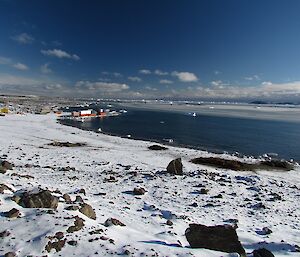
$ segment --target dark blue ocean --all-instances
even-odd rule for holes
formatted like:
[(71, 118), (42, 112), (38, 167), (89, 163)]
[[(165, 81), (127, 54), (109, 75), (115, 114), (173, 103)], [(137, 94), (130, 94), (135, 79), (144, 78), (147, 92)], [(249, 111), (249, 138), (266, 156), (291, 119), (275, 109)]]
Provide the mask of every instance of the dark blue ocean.
[(97, 131), (100, 127), (103, 133), (125, 137), (130, 134), (132, 139), (140, 139), (164, 143), (167, 143), (165, 139), (174, 139), (172, 145), (181, 146), (217, 152), (226, 152), (233, 153), (238, 152), (242, 155), (251, 155), (257, 157), (267, 153), (274, 153), (279, 154), (277, 158), (292, 159), (300, 162), (300, 123), (287, 122), (283, 121), (260, 120), (240, 118), (208, 116), (198, 114), (196, 117), (182, 113), (174, 113), (170, 112), (129, 109), (127, 113), (116, 117), (94, 118), (88, 121), (82, 122), (71, 120), (65, 120), (61, 121), (62, 124), (74, 126), (83, 129)]

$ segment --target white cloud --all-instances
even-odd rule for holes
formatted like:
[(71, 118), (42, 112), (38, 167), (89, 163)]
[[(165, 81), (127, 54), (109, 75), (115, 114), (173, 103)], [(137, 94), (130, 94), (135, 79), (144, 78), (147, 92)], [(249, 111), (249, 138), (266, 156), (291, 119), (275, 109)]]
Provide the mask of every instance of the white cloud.
[(9, 64), (13, 61), (9, 58), (8, 58), (0, 56), (0, 64), (5, 65)]
[(34, 86), (42, 84), (43, 82), (39, 80), (31, 78), (24, 77), (11, 75), (9, 74), (0, 74), (0, 86)]
[(144, 88), (150, 91), (158, 91), (158, 89), (154, 87), (147, 86)]
[(17, 63), (13, 65), (13, 67), (19, 70), (20, 70), (24, 71), (29, 69), (28, 66), (24, 65), (26, 64), (19, 63)]
[(158, 82), (161, 84), (173, 84), (173, 81), (165, 79), (161, 80)]
[(221, 72), (217, 70), (215, 70), (214, 73), (216, 75), (218, 75), (222, 73), (223, 72)]
[(154, 74), (161, 76), (166, 75), (168, 75), (168, 72), (165, 72), (157, 69), (157, 70), (154, 71)]
[(243, 79), (250, 81), (256, 80), (260, 80), (260, 77), (258, 75), (254, 75), (252, 76), (246, 77)]
[(74, 54), (70, 54), (64, 51), (59, 49), (55, 49), (51, 50), (50, 49), (48, 50), (41, 50), (41, 53), (47, 56), (51, 56), (59, 58), (65, 58), (75, 60), (80, 60), (80, 57), (78, 55)]
[(120, 73), (118, 72), (110, 72), (104, 71), (103, 70), (102, 75), (107, 76), (122, 77), (124, 76)]
[(128, 80), (135, 82), (140, 82), (143, 80), (141, 78), (137, 77), (128, 77)]
[(52, 71), (49, 67), (50, 64), (48, 63), (44, 63), (46, 64), (41, 65), (40, 70), (42, 73), (47, 74), (52, 72)]
[(193, 73), (189, 72), (179, 72), (176, 71), (172, 72), (172, 75), (177, 77), (181, 82), (194, 82), (198, 81), (198, 80), (197, 76)]
[(82, 81), (78, 81), (77, 83), (76, 81), (75, 87), (76, 89), (85, 90), (96, 90), (100, 92), (106, 93), (110, 93), (109, 94), (123, 91), (129, 89), (129, 86), (126, 84), (117, 83), (99, 82)]
[(12, 39), (21, 44), (29, 44), (33, 43), (34, 39), (34, 38), (26, 33), (22, 33), (18, 35), (12, 37)]
[(151, 74), (151, 71), (147, 69), (143, 69), (139, 70), (139, 73), (149, 75), (147, 74)]

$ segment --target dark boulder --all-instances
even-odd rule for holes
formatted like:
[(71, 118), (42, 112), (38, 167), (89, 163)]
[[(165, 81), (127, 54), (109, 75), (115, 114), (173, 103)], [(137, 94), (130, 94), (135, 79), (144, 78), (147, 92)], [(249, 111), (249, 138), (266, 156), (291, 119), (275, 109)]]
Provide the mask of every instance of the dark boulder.
[(272, 252), (271, 252), (268, 250), (264, 248), (259, 248), (261, 249), (254, 250), (253, 253), (253, 257), (275, 257)]
[(203, 248), (230, 253), (234, 253), (234, 252), (238, 253), (242, 256), (246, 256), (245, 251), (238, 238), (235, 228), (229, 225), (206, 226), (199, 224), (190, 224), (185, 233), (187, 240), (192, 248)]
[(181, 158), (178, 158), (173, 160), (168, 164), (167, 168), (167, 172), (171, 174), (178, 175), (183, 175), (183, 166), (181, 160)]
[(21, 195), (18, 204), (26, 208), (47, 208), (56, 209), (58, 205), (58, 198), (52, 195), (50, 191), (46, 190), (43, 190), (37, 193), (32, 193), (26, 192)]

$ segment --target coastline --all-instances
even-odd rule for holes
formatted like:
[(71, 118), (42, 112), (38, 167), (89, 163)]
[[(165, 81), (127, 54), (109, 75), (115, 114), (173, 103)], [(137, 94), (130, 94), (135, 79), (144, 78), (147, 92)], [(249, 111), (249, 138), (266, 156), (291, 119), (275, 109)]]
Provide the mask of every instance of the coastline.
[[(89, 219), (77, 211), (66, 211), (64, 202), (60, 202), (58, 209), (54, 215), (40, 215), (38, 210), (22, 208), (10, 200), (11, 192), (0, 194), (0, 211), (4, 212), (11, 208), (21, 209), (22, 217), (15, 220), (8, 220), (4, 218), (0, 221), (2, 229), (10, 229), (16, 239), (5, 238), (4, 245), (1, 251), (15, 250), (21, 256), (28, 254), (41, 255), (47, 242), (46, 237), (66, 228), (72, 222), (65, 218), (75, 215), (85, 218), (85, 228), (75, 234), (68, 235), (68, 239), (80, 240), (77, 247), (65, 246), (60, 253), (64, 256), (86, 256), (95, 254), (95, 248), (101, 256), (120, 254), (127, 247), (132, 253), (139, 255), (143, 252), (154, 252), (161, 256), (197, 256), (212, 257), (233, 255), (202, 249), (190, 249), (184, 235), (185, 229), (193, 222), (207, 225), (224, 224), (225, 220), (235, 218), (239, 220), (238, 236), (248, 253), (257, 247), (258, 243), (265, 242), (266, 246), (276, 250), (275, 256), (297, 256), (297, 252), (292, 252), (294, 244), (299, 244), (299, 234), (300, 224), (293, 218), (299, 216), (300, 207), (297, 198), (297, 189), (292, 186), (299, 184), (299, 168), (289, 172), (280, 172), (260, 171), (256, 173), (250, 172), (237, 172), (193, 164), (188, 161), (194, 157), (217, 156), (239, 159), (230, 155), (209, 153), (205, 151), (168, 146), (166, 151), (151, 151), (147, 149), (151, 142), (123, 138), (96, 133), (62, 125), (56, 122), (56, 115), (11, 115), (1, 118), (0, 128), (2, 132), (0, 155), (7, 155), (7, 160), (15, 164), (15, 169), (7, 174), (0, 174), (1, 181), (16, 190), (30, 189), (39, 187), (70, 194), (74, 199), (80, 188), (85, 188), (86, 194), (83, 198), (94, 207), (98, 218), (94, 221)], [(87, 235), (90, 230), (97, 228), (104, 228), (102, 224), (109, 217), (116, 217), (127, 225), (123, 228), (116, 227), (104, 229), (107, 237), (114, 239), (114, 244), (104, 241), (100, 241), (104, 246), (99, 248), (99, 241), (89, 241), (93, 236)], [(160, 174), (171, 160), (179, 157), (183, 159), (185, 177), (172, 177)], [(255, 192), (259, 194), (268, 209), (258, 211), (244, 201), (245, 196), (251, 198)], [(47, 145), (55, 141), (65, 141), (87, 143), (84, 147), (66, 148), (54, 147)], [(286, 204), (268, 202), (268, 192), (277, 192), (283, 195)], [(144, 195), (137, 198), (125, 192), (142, 185), (148, 192)], [(272, 226), (273, 233), (267, 237), (257, 234), (256, 230), (265, 226)], [(209, 195), (199, 195), (194, 193), (199, 182), (209, 189)], [(218, 177), (227, 179), (226, 185), (220, 185), (218, 181), (211, 180), (208, 174), (214, 174)], [(170, 227), (165, 225), (166, 220), (165, 213), (171, 214), (174, 225)], [(104, 183), (105, 179), (113, 175), (117, 180), (113, 183)], [(60, 167), (74, 167), (75, 171), (59, 171)], [(217, 200), (211, 197), (223, 191), (223, 199)], [(13, 176), (12, 173), (31, 175), (35, 178)], [(25, 168), (26, 164), (39, 165), (41, 168)], [(212, 208), (202, 207), (207, 203), (212, 203), (216, 206)], [(171, 247), (179, 240), (183, 247)], [(199, 204), (199, 208), (189, 207), (195, 201)], [(262, 190), (256, 191), (250, 188), (264, 188), (267, 193)], [(32, 238), (39, 238), (33, 243)], [(53, 251), (49, 256), (56, 256)], [(106, 196), (98, 196), (103, 192)], [(138, 172), (134, 177), (132, 172)], [(69, 179), (75, 176), (79, 179)], [(287, 216), (292, 212), (294, 216)], [(246, 161), (255, 161), (253, 158)], [(49, 225), (45, 226), (47, 220)]]

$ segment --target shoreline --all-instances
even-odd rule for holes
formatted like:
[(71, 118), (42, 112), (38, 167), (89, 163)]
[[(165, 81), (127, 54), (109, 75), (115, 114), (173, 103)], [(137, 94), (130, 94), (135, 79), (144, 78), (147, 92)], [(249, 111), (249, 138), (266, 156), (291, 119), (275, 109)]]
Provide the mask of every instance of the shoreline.
[[(147, 148), (152, 143), (139, 140), (133, 140), (91, 132), (57, 123), (55, 115), (34, 115), (28, 114), (23, 116), (9, 115), (1, 119), (0, 128), (2, 132), (0, 156), (15, 164), (13, 170), (0, 175), (1, 182), (7, 185), (15, 192), (40, 188), (46, 188), (59, 198), (58, 208), (52, 214), (42, 209), (24, 208), (10, 200), (14, 193), (6, 190), (0, 197), (0, 212), (4, 213), (12, 208), (20, 210), (20, 218), (12, 219), (0, 217), (1, 230), (8, 230), (13, 235), (4, 238), (1, 254), (13, 250), (20, 256), (32, 255), (39, 256), (47, 254), (45, 249), (50, 237), (59, 231), (63, 232), (67, 241), (76, 240), (77, 246), (65, 245), (59, 253), (63, 256), (94, 256), (96, 250), (100, 256), (114, 256), (123, 254), (126, 249), (135, 256), (142, 256), (142, 252), (162, 256), (230, 257), (230, 254), (204, 249), (191, 249), (184, 235), (184, 231), (191, 222), (208, 225), (228, 224), (225, 220), (238, 219), (237, 234), (248, 255), (260, 245), (272, 250), (276, 256), (297, 256), (294, 245), (300, 243), (299, 239), (300, 223), (294, 220), (299, 214), (300, 207), (297, 198), (299, 179), (299, 167), (293, 171), (283, 172), (260, 171), (256, 172), (238, 172), (194, 164), (189, 161), (195, 157), (216, 156), (239, 159), (225, 154), (214, 154), (203, 151), (168, 146), (167, 151), (151, 151)], [(61, 196), (67, 192), (73, 201), (78, 195), (96, 211), (96, 220), (90, 219), (77, 210), (66, 210), (69, 206)], [(183, 158), (184, 176), (170, 176), (162, 172), (171, 160), (179, 157)], [(84, 219), (85, 227), (74, 233), (69, 233), (65, 230), (74, 223), (74, 215)], [(55, 141), (87, 143), (80, 147), (56, 147), (48, 144)], [(115, 226), (107, 227), (103, 225), (108, 218), (115, 218), (124, 223), (125, 227)], [(130, 193), (136, 187), (146, 188), (146, 194), (136, 197)], [(266, 237), (255, 231), (267, 226), (274, 232)], [(267, 209), (256, 209), (255, 193)], [(281, 195), (284, 200), (269, 201), (271, 192)], [(208, 190), (208, 194), (198, 194), (197, 190), (200, 184)], [(88, 234), (96, 229), (103, 230), (100, 235)], [(102, 236), (113, 240), (113, 244), (106, 240), (98, 239)], [(48, 256), (58, 256), (53, 249)], [(172, 220), (173, 225), (166, 225), (168, 219)], [(79, 193), (79, 189), (85, 189), (85, 194)], [(213, 198), (220, 193), (223, 198)], [(195, 201), (199, 207), (191, 206)], [(245, 198), (252, 199), (248, 203)], [(207, 208), (208, 203), (213, 206)]]

